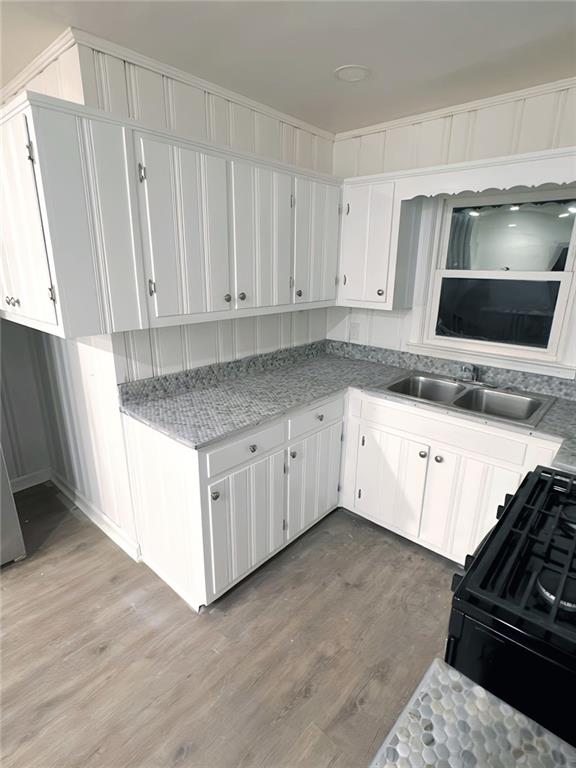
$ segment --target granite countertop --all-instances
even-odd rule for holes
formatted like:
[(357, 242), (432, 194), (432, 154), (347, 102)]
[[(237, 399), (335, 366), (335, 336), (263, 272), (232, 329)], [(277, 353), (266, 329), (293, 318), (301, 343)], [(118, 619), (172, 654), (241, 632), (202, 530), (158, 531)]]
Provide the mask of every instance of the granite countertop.
[(576, 749), (572, 747), (439, 659), (435, 659), (427, 671), (410, 701), (376, 755), (371, 768), (421, 768), (425, 765), (450, 768), (513, 768), (520, 765), (530, 768), (576, 768)]
[(412, 404), (418, 408), (447, 412), (468, 421), (479, 420), (512, 429), (557, 437), (564, 440), (554, 463), (560, 469), (576, 472), (576, 401), (558, 398), (535, 429), (459, 412), (445, 406), (408, 400), (378, 390), (404, 374), (408, 374), (409, 369), (364, 360), (352, 359), (322, 353), (304, 361), (271, 369), (246, 373), (238, 377), (191, 387), (181, 392), (143, 390), (142, 396), (132, 396), (122, 404), (122, 410), (131, 416), (196, 449), (203, 448), (216, 441), (229, 437), (239, 431), (256, 426), (285, 414), (292, 409), (308, 405), (321, 398), (355, 387), (389, 398)]

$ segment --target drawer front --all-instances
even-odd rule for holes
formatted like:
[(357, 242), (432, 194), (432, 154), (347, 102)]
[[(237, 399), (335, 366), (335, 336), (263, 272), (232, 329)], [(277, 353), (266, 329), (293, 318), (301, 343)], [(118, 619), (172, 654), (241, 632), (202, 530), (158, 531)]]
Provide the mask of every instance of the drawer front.
[(342, 418), (344, 411), (344, 399), (339, 397), (327, 402), (323, 402), (318, 405), (296, 413), (289, 420), (289, 436), (291, 440), (299, 436), (320, 428), (325, 425)]
[(207, 453), (207, 466), (208, 476), (211, 477), (222, 473), (248, 461), (257, 459), (285, 442), (285, 423), (278, 423), (271, 427), (248, 435), (239, 440), (232, 443), (228, 443)]
[(412, 409), (400, 409), (368, 398), (362, 405), (362, 419), (379, 425), (415, 435), (424, 440), (438, 441), (461, 450), (482, 455), (498, 461), (519, 465), (523, 465), (527, 448), (527, 439), (520, 435), (514, 437), (503, 434), (500, 430), (489, 427), (480, 427), (471, 421), (469, 425), (443, 414), (437, 417), (423, 415)]

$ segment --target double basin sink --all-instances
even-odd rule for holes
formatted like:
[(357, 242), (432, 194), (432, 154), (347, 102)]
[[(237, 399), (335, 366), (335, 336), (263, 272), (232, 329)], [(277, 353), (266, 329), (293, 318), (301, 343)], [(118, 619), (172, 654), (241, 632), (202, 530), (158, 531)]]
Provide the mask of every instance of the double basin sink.
[(432, 375), (414, 373), (404, 377), (383, 388), (387, 391), (413, 399), (437, 403), (482, 416), (510, 421), (525, 425), (535, 426), (555, 400), (551, 397), (514, 393), (497, 389), (479, 383), (459, 381)]

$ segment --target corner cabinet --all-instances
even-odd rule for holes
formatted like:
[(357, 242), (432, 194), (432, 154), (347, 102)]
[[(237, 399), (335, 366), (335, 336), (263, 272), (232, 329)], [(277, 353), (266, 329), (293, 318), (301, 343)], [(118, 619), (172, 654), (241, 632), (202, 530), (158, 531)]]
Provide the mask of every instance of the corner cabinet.
[(195, 609), (212, 602), (252, 571), (338, 506), (344, 396), (340, 395), (293, 412), (286, 417), (197, 451), (124, 414), (123, 421), (141, 559)]
[(496, 521), (496, 513), (506, 494), (515, 492), (525, 474), (539, 464), (550, 465), (559, 447), (558, 441), (533, 436), (513, 428), (489, 426), (479, 421), (467, 420), (442, 412), (436, 413), (352, 390), (346, 427), (347, 446), (343, 467), (341, 504), (348, 509), (459, 563), (463, 563), (467, 554), (471, 554)]

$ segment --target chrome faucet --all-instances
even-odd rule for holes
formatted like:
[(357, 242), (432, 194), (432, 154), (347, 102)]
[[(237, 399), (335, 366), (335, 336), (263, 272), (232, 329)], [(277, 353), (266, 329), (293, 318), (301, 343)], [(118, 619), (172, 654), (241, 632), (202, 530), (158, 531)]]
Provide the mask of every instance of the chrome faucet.
[(459, 378), (461, 381), (476, 382), (478, 381), (478, 367), (472, 364), (466, 363), (461, 365)]

